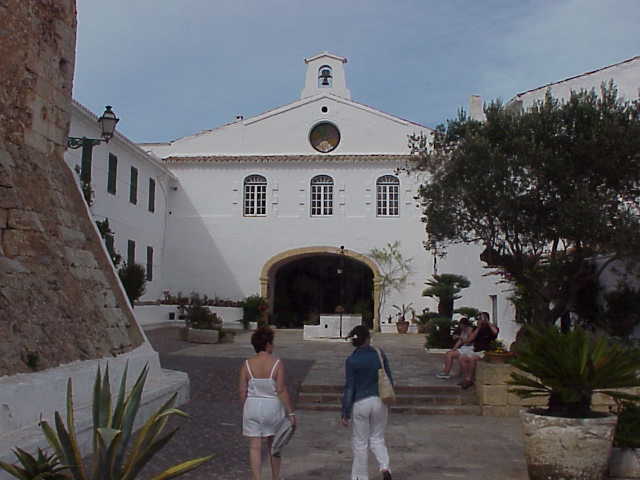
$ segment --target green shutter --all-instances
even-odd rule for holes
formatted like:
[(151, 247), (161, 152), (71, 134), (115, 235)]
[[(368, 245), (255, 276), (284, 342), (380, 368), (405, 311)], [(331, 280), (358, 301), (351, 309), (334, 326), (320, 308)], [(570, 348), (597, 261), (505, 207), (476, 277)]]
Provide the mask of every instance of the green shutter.
[(109, 152), (108, 167), (108, 173), (107, 192), (115, 195), (116, 193), (117, 161), (117, 156)]
[(153, 247), (149, 246), (147, 248), (147, 253), (146, 274), (146, 280), (148, 281), (152, 281), (153, 277)]
[(131, 168), (131, 172), (130, 195), (130, 203), (135, 204), (137, 204), (137, 192), (138, 176), (138, 172), (137, 168), (132, 166)]
[(148, 209), (151, 213), (155, 211), (155, 181), (152, 177), (149, 180), (149, 194), (148, 205)]

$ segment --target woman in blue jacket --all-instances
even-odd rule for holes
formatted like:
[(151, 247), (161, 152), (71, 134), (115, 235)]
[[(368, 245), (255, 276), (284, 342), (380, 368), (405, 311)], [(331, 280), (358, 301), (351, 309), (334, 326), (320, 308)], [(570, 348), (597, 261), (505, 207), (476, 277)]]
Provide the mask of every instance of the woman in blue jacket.
[[(381, 366), (377, 350), (370, 346), (370, 333), (367, 327), (361, 325), (356, 327), (350, 332), (349, 336), (355, 349), (345, 362), (346, 374), (346, 379), (342, 402), (342, 423), (346, 428), (352, 422), (352, 447), (353, 451), (352, 480), (368, 480), (368, 447), (377, 459), (383, 480), (391, 480), (391, 474), (389, 468), (389, 456), (384, 437), (387, 422), (388, 408), (379, 398), (378, 383), (378, 370)], [(391, 372), (385, 354), (380, 350), (386, 372), (389, 378), (393, 382)]]

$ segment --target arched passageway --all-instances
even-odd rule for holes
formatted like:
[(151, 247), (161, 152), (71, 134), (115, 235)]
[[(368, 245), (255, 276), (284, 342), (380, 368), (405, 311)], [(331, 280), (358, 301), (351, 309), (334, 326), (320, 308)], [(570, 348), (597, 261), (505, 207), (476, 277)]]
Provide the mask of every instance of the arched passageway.
[(368, 257), (349, 250), (332, 247), (308, 247), (287, 251), (275, 256), (266, 263), (262, 270), (261, 279), (261, 295), (268, 298), (272, 323), (284, 327), (301, 327), (305, 321), (313, 321), (321, 314), (334, 313), (338, 304), (344, 308), (344, 313), (361, 313), (364, 321), (370, 328), (379, 329), (379, 324), (377, 316), (380, 296), (380, 277), (377, 265)]
[(320, 314), (333, 313), (339, 305), (343, 307), (345, 312), (361, 314), (365, 324), (372, 328), (373, 312), (373, 274), (368, 266), (356, 260), (332, 254), (316, 254), (302, 257), (280, 266), (275, 273), (275, 277), (272, 310), (272, 321), (276, 326), (289, 328), (301, 327), (304, 323), (318, 320)]

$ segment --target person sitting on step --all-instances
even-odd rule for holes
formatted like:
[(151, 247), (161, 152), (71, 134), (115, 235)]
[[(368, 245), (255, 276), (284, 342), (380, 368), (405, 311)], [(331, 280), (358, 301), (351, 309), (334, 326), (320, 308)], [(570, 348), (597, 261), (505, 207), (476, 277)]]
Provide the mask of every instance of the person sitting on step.
[(470, 339), (473, 330), (471, 323), (467, 317), (462, 317), (459, 322), (460, 329), (460, 333), (457, 340), (452, 349), (447, 352), (446, 351), (443, 370), (436, 375), (437, 378), (443, 379), (447, 379), (451, 378), (451, 370), (456, 359), (460, 360), (460, 356), (464, 353), (469, 353), (473, 351), (473, 347)]
[(459, 359), (463, 379), (460, 384), (464, 390), (470, 387), (474, 384), (475, 371), (478, 360), (484, 356), (484, 352), (490, 349), (491, 342), (497, 338), (499, 329), (496, 325), (490, 322), (490, 317), (488, 312), (481, 312), (479, 315), (478, 325), (471, 335), (469, 339), (473, 344), (473, 349), (464, 353)]

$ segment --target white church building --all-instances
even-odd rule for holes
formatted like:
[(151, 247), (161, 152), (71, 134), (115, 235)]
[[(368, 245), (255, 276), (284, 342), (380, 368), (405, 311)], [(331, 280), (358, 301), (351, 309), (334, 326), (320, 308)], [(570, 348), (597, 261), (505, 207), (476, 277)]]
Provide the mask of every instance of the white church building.
[[(165, 292), (188, 294), (193, 291), (213, 297), (238, 300), (257, 293), (269, 299), (271, 321), (282, 326), (298, 326), (316, 314), (331, 313), (341, 304), (347, 313), (369, 313), (369, 323), (386, 331), (395, 330), (395, 305), (411, 304), (418, 313), (426, 307), (436, 311), (436, 300), (421, 296), (425, 281), (435, 273), (464, 274), (472, 284), (455, 304), (487, 311), (500, 328), (503, 340), (512, 341), (516, 331), (508, 286), (494, 281), (479, 259), (480, 248), (464, 246), (450, 248), (447, 257), (437, 260), (423, 248), (424, 230), (416, 197), (421, 178), (402, 170), (411, 159), (408, 143), (409, 135), (430, 135), (431, 129), (353, 100), (347, 86), (346, 59), (326, 52), (305, 60), (306, 72), (299, 99), (250, 118), (238, 117), (231, 123), (170, 142), (135, 145), (118, 133), (110, 143), (95, 146), (93, 185), (95, 199), (92, 211), (97, 219), (109, 218), (115, 239), (115, 247), (126, 258), (154, 269), (143, 300), (157, 300)], [(565, 99), (571, 90), (596, 87), (612, 78), (626, 98), (638, 98), (640, 56), (620, 63), (519, 94), (509, 102), (526, 108), (550, 88), (553, 94)], [(383, 270), (369, 255), (371, 250), (398, 241), (403, 258), (412, 258), (410, 282), (401, 292), (391, 292), (378, 318)], [(72, 118), (71, 135), (91, 135), (91, 128), (96, 129), (95, 116), (76, 103)], [(472, 97), (471, 113), (481, 114), (481, 99)], [(78, 153), (67, 152), (70, 167), (78, 163)]]
[[(237, 117), (234, 122), (170, 142), (140, 145), (158, 157), (178, 180), (179, 188), (171, 195), (163, 261), (165, 287), (173, 291), (196, 291), (227, 298), (241, 298), (257, 292), (269, 299), (273, 320), (284, 325), (300, 324), (307, 314), (332, 312), (341, 302), (347, 310), (365, 308), (375, 314), (372, 324), (384, 323), (397, 312), (392, 306), (412, 303), (418, 313), (426, 306), (436, 309), (433, 300), (421, 296), (425, 281), (434, 273), (434, 260), (423, 247), (424, 231), (415, 199), (420, 179), (398, 171), (410, 161), (408, 136), (431, 133), (429, 128), (354, 101), (347, 86), (346, 59), (326, 52), (306, 59), (306, 73), (300, 99), (250, 118)], [(456, 305), (472, 306), (499, 315), (507, 296), (485, 273), (474, 249), (464, 248), (437, 264), (438, 272), (467, 275), (472, 285)], [(380, 294), (380, 269), (367, 253), (399, 240), (403, 258), (412, 258), (410, 284), (401, 292), (393, 292), (384, 305), (380, 320), (376, 315)]]

